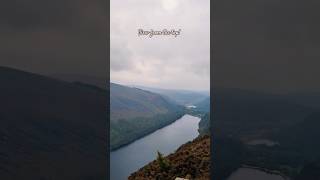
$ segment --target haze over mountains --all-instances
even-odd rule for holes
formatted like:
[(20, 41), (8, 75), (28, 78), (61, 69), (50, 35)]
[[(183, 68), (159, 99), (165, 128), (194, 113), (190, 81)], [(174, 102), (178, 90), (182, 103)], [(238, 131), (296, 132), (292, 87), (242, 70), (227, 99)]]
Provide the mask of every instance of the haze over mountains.
[(200, 91), (182, 90), (166, 89), (156, 88), (141, 86), (134, 86), (136, 87), (156, 93), (160, 94), (163, 96), (175, 101), (177, 103), (181, 105), (190, 105), (194, 104), (199, 103), (205, 99), (209, 97), (210, 93), (209, 91)]

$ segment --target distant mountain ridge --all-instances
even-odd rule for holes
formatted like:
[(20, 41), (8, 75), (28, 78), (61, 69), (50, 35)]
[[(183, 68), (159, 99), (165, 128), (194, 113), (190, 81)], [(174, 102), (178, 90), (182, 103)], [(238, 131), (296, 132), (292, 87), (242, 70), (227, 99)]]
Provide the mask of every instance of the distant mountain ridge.
[(211, 93), (204, 91), (200, 91), (182, 90), (164, 89), (158, 88), (154, 88), (142, 86), (133, 86), (135, 87), (146, 90), (156, 93), (160, 94), (165, 97), (181, 105), (189, 105), (198, 103), (204, 100), (211, 95), (210, 94)]
[(79, 82), (96, 86), (100, 88), (105, 89), (107, 88), (107, 77), (100, 77), (84, 75), (74, 74), (50, 74), (49, 76), (54, 78), (57, 79), (69, 82)]

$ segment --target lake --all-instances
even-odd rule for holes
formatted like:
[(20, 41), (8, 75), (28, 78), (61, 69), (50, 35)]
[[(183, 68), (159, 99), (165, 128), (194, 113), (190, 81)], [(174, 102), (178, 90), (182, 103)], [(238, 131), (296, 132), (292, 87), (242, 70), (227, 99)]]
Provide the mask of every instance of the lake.
[(232, 175), (226, 180), (287, 180), (287, 179), (279, 175), (275, 174), (271, 174), (257, 169), (249, 168), (239, 168), (239, 169), (232, 173)]
[(179, 147), (183, 144), (194, 139), (199, 135), (198, 130), (198, 125), (200, 118), (193, 116), (189, 115), (185, 115), (173, 123), (150, 134), (142, 138), (137, 140), (130, 144), (121, 148), (110, 153), (110, 180), (126, 180), (129, 175), (134, 172), (141, 168), (150, 162), (156, 159), (157, 151), (160, 151), (163, 155), (168, 155), (172, 153)]
[(271, 147), (276, 145), (280, 145), (280, 143), (267, 139), (259, 139), (250, 141), (249, 142), (245, 144), (252, 145), (263, 145)]

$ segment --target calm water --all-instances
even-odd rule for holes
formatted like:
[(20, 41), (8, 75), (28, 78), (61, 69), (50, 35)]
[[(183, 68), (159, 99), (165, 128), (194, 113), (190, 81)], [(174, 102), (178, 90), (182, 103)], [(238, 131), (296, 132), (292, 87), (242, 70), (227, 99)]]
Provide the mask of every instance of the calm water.
[(165, 155), (172, 153), (181, 145), (193, 139), (198, 136), (198, 125), (200, 118), (188, 115), (184, 115), (184, 116), (173, 123), (146, 136), (126, 146), (110, 153), (110, 180), (125, 180), (129, 175), (155, 159), (157, 150), (158, 150)]
[(247, 143), (249, 145), (263, 145), (271, 147), (276, 145), (280, 145), (279, 143), (268, 139), (256, 139), (258, 140), (253, 140)]
[(274, 174), (270, 174), (262, 171), (250, 168), (240, 168), (234, 172), (227, 180), (286, 180), (286, 179), (279, 175)]

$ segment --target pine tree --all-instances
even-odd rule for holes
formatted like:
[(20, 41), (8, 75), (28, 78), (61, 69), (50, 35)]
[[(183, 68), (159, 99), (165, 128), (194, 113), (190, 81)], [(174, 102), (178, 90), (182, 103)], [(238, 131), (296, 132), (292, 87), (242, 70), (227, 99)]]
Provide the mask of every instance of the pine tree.
[(157, 161), (160, 167), (161, 171), (166, 171), (170, 169), (170, 165), (169, 163), (158, 150), (157, 152)]

